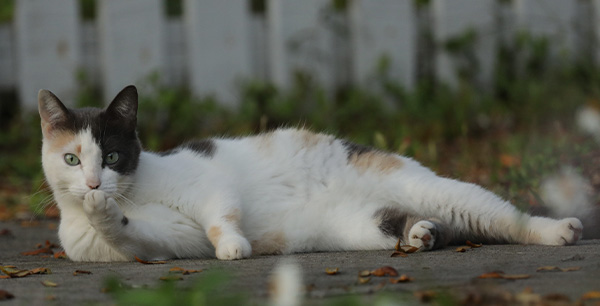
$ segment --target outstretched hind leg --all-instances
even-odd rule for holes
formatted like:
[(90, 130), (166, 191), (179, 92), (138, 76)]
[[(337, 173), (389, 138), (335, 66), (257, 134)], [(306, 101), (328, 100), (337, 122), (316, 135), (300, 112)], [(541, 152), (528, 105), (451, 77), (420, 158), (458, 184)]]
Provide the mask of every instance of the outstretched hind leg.
[(413, 224), (412, 226), (408, 223), (404, 234), (405, 242), (412, 246), (419, 248), (419, 251), (427, 251), (442, 248), (447, 245), (452, 235), (450, 228), (438, 220), (432, 219), (421, 220)]

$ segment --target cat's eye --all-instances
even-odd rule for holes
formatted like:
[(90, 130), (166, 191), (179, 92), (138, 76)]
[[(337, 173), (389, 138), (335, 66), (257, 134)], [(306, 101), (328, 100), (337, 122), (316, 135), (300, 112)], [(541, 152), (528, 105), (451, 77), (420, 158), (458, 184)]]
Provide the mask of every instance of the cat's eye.
[(119, 154), (116, 152), (111, 152), (105, 156), (105, 160), (106, 164), (111, 165), (116, 163), (119, 159)]
[(67, 164), (71, 166), (75, 166), (80, 164), (80, 160), (79, 159), (76, 155), (69, 153), (68, 153), (64, 155), (64, 159)]

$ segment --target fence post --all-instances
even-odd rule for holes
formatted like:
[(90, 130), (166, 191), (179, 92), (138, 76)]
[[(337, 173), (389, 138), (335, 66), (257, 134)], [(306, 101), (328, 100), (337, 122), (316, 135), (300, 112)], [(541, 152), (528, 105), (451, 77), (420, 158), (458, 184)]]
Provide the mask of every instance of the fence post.
[(267, 14), (269, 30), (269, 64), (270, 76), (275, 84), (281, 87), (286, 88), (292, 85), (294, 74), (301, 73), (307, 75), (321, 85), (330, 88), (334, 82), (331, 55), (327, 51), (331, 49), (329, 45), (329, 36), (320, 19), (330, 1), (320, 0), (271, 0), (268, 1)]
[(195, 95), (202, 95), (213, 94), (225, 105), (233, 107), (239, 104), (238, 86), (239, 80), (250, 75), (250, 68), (249, 19), (250, 12), (247, 0), (229, 0), (225, 1), (203, 0), (185, 0), (184, 5), (185, 10), (184, 14), (188, 49), (188, 63), (190, 70), (190, 85)]
[(531, 0), (522, 0), (517, 2), (516, 11), (517, 9), (518, 22), (520, 30), (524, 30), (536, 37), (545, 37), (549, 39), (550, 53), (551, 57), (561, 57), (572, 58), (575, 51), (576, 34), (575, 25), (578, 1), (548, 0), (541, 1)]
[(12, 24), (6, 23), (8, 24), (0, 24), (0, 89), (13, 88), (16, 84), (16, 61), (14, 49), (15, 40), (13, 38), (13, 28)]
[(77, 92), (76, 72), (80, 64), (80, 50), (78, 26), (79, 22), (78, 2), (74, 0), (46, 0), (42, 1), (30, 0), (20, 0), (16, 2), (15, 20), (17, 60), (17, 84), (20, 102), (24, 109), (29, 110), (37, 109), (37, 91), (43, 88), (51, 90), (56, 94), (67, 104), (71, 104)]
[(439, 80), (452, 86), (457, 86), (459, 81), (457, 73), (461, 74), (466, 81), (473, 82), (480, 87), (488, 87), (493, 79), (493, 72), (496, 53), (496, 34), (494, 14), (496, 8), (496, 0), (432, 0), (435, 19), (434, 33), (437, 46), (436, 69)]
[(147, 77), (154, 73), (162, 74), (163, 66), (163, 37), (162, 33), (164, 26), (162, 7), (162, 1), (158, 0), (103, 0), (98, 2), (99, 41), (101, 58), (102, 76), (104, 98), (107, 103), (124, 87), (131, 84), (135, 84), (141, 92), (149, 91)]
[(355, 81), (363, 85), (373, 77), (381, 60), (385, 57), (390, 60), (388, 70), (390, 78), (399, 80), (402, 85), (411, 89), (415, 83), (416, 63), (416, 21), (412, 1), (382, 0), (357, 0), (352, 2), (351, 18), (353, 54), (353, 73)]

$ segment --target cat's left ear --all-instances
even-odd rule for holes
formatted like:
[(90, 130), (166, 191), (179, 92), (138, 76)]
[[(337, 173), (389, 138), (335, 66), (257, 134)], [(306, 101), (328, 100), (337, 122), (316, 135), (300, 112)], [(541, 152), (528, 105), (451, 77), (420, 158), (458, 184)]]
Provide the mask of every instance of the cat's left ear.
[(123, 122), (129, 126), (135, 128), (137, 120), (138, 96), (137, 90), (135, 86), (129, 85), (119, 92), (107, 108), (106, 112), (108, 116)]
[(53, 93), (48, 90), (43, 89), (38, 92), (38, 108), (41, 120), (42, 131), (45, 137), (49, 137), (52, 135), (52, 131), (69, 121), (69, 110), (65, 106)]

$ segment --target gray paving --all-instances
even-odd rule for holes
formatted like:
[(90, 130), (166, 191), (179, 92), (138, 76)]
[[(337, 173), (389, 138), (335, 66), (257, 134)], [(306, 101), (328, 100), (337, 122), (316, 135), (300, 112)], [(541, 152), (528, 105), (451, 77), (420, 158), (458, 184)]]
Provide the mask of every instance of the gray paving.
[[(173, 260), (161, 265), (146, 265), (135, 262), (119, 263), (81, 263), (41, 256), (23, 256), (21, 252), (33, 250), (37, 244), (48, 240), (57, 244), (56, 222), (44, 221), (33, 227), (24, 227), (18, 222), (0, 222), (0, 230), (8, 229), (13, 235), (0, 235), (0, 265), (13, 265), (21, 269), (44, 267), (51, 269), (52, 275), (33, 275), (22, 278), (0, 279), (0, 288), (13, 294), (15, 298), (8, 301), (0, 301), (0, 305), (74, 304), (114, 304), (113, 296), (102, 292), (107, 276), (117, 276), (130, 286), (154, 288), (161, 285), (160, 277), (166, 275), (169, 269), (176, 266), (188, 269), (214, 270), (223, 268), (234, 275), (227, 289), (246, 292), (257, 301), (266, 300), (268, 295), (268, 281), (271, 270), (282, 259), (292, 259), (300, 265), (303, 275), (303, 282), (307, 289), (306, 303), (321, 304), (339, 296), (359, 294), (368, 299), (377, 291), (391, 291), (410, 296), (415, 292), (432, 289), (455, 293), (463, 298), (470, 292), (486, 292), (490, 289), (516, 294), (528, 288), (539, 295), (562, 295), (574, 302), (590, 291), (600, 291), (600, 240), (584, 240), (574, 246), (562, 247), (512, 245), (488, 245), (462, 253), (456, 252), (456, 247), (449, 247), (439, 251), (411, 254), (407, 257), (390, 257), (393, 251), (367, 251), (300, 254), (287, 256), (262, 256), (238, 261), (226, 262), (215, 260)], [(366, 284), (358, 284), (358, 272), (365, 270), (372, 270), (385, 265), (393, 266), (399, 273), (413, 277), (413, 282), (392, 284), (385, 277), (374, 277)], [(531, 278), (518, 280), (496, 279), (478, 279), (478, 275), (499, 270), (507, 274), (529, 274)], [(541, 266), (556, 266), (562, 268), (578, 267), (579, 270), (567, 272), (535, 272)], [(203, 276), (203, 272), (186, 276), (178, 285), (192, 284), (196, 278)], [(327, 275), (324, 268), (339, 268), (340, 273), (336, 275)], [(78, 270), (92, 271), (91, 275), (74, 276), (73, 271)], [(58, 287), (46, 287), (41, 284), (45, 279), (57, 283)]]

